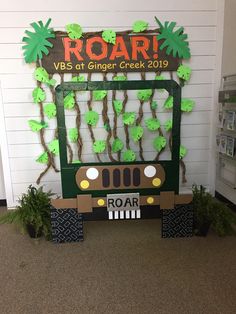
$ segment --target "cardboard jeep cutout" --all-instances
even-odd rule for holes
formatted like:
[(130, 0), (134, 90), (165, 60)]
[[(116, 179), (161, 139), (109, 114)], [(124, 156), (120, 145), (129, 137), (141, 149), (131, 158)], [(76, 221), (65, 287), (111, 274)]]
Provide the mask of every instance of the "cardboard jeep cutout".
[[(48, 28), (50, 19), (44, 26), (42, 22), (32, 24), (35, 32), (25, 32), (30, 37), (22, 38), (27, 45), (23, 47), (26, 62), (36, 62), (35, 78), (38, 84), (31, 95), (40, 108), (40, 121), (30, 120), (29, 125), (32, 131), (39, 133), (44, 152), (36, 160), (47, 166), (37, 179), (37, 184), (51, 167), (58, 172), (54, 157), (60, 153), (61, 177), (63, 198), (52, 200), (52, 216), (53, 236), (55, 242), (81, 241), (82, 237), (82, 224), (83, 214), (93, 216), (94, 209), (107, 208), (104, 218), (115, 219), (127, 219), (142, 218), (142, 213), (147, 206), (158, 207), (163, 211), (162, 222), (162, 237), (189, 236), (192, 232), (192, 218), (191, 207), (183, 205), (191, 203), (192, 195), (179, 195), (179, 165), (182, 170), (182, 182), (186, 182), (184, 158), (187, 152), (186, 148), (180, 144), (180, 132), (181, 112), (190, 112), (195, 104), (191, 99), (181, 99), (181, 89), (191, 76), (191, 68), (181, 64), (181, 59), (190, 59), (190, 50), (182, 27), (175, 29), (176, 23), (172, 22), (163, 25), (156, 19), (160, 29), (147, 31), (148, 24), (143, 21), (135, 21), (132, 31), (116, 33), (111, 29), (93, 33), (84, 33), (78, 24), (66, 25), (67, 33), (55, 32)], [(57, 126), (54, 139), (47, 144), (44, 138), (44, 133), (49, 126), (46, 118), (51, 119), (57, 118)], [(141, 72), (141, 80), (128, 80), (129, 72)], [(93, 72), (102, 74), (102, 81), (92, 81)], [(45, 87), (51, 94), (51, 102), (45, 103), (46, 96)], [(56, 82), (54, 74), (60, 74), (60, 84), (55, 88)], [(154, 78), (146, 80), (146, 72), (154, 72)], [(161, 75), (161, 71), (170, 72), (170, 77), (166, 79)], [(173, 71), (177, 71), (178, 84), (174, 79)], [(87, 73), (87, 81), (81, 73)], [(164, 105), (159, 113), (160, 102)], [(161, 117), (169, 118), (165, 121), (161, 121)], [(73, 75), (68, 79), (69, 72)], [(78, 227), (74, 229), (74, 222)]]

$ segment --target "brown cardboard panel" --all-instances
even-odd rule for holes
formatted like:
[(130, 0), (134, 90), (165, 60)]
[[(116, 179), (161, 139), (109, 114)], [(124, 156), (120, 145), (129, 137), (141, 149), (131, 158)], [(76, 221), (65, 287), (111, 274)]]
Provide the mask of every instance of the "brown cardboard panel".
[(160, 208), (163, 209), (173, 209), (175, 204), (175, 195), (174, 191), (168, 191), (164, 192), (160, 192)]
[(191, 194), (181, 194), (183, 195), (179, 194), (181, 195), (175, 195), (175, 203), (178, 204), (189, 204), (192, 200), (193, 199), (193, 195)]
[[(80, 167), (76, 174), (76, 181), (79, 188), (84, 191), (103, 190), (120, 189), (149, 188), (160, 188), (165, 180), (165, 173), (164, 169), (160, 164), (146, 165), (119, 165), (85, 166)], [(98, 174), (99, 175), (95, 178), (90, 179), (87, 175), (87, 171), (95, 168)], [(119, 179), (117, 182), (117, 175), (119, 173)]]
[(92, 209), (92, 195), (90, 194), (88, 195), (77, 195), (77, 209), (79, 213), (86, 213), (94, 211)]
[(71, 208), (77, 208), (77, 201), (74, 197), (73, 199), (51, 199), (51, 205), (56, 208), (58, 209)]

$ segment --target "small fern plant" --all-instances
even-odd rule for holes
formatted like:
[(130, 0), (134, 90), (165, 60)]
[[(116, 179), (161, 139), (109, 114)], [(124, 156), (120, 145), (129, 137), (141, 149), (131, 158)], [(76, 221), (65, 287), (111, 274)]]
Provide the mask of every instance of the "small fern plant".
[(28, 188), (27, 193), (22, 194), (21, 198), (19, 200), (19, 204), (15, 210), (11, 210), (4, 214), (0, 216), (0, 224), (9, 224), (13, 223), (19, 226), (22, 231), (28, 231), (30, 227), (34, 229), (35, 233), (35, 237), (40, 236), (38, 235), (43, 234), (47, 239), (51, 239), (51, 226), (50, 213), (51, 209), (50, 202), (50, 197), (54, 194), (50, 192), (44, 192), (42, 187), (36, 188), (31, 185)]

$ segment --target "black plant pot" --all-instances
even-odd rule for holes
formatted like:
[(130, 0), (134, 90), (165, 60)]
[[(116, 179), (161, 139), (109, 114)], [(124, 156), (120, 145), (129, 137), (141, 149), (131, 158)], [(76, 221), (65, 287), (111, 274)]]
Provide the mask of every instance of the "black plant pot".
[(36, 233), (36, 230), (34, 226), (35, 225), (27, 224), (26, 229), (27, 227), (27, 231), (30, 237), (33, 238), (38, 238), (42, 236), (42, 228), (39, 229), (38, 233)]
[(208, 233), (211, 223), (210, 222), (206, 222), (202, 224), (195, 224), (194, 228), (195, 232), (195, 235), (198, 236), (206, 237)]

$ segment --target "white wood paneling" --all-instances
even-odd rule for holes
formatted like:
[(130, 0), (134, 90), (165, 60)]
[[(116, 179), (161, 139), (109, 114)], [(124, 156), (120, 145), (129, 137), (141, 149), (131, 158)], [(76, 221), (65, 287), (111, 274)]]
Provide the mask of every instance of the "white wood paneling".
[[(86, 1), (71, 0), (67, 2), (60, 0), (55, 0), (35, 2), (29, 0), (15, 1), (1, 2), (0, 23), (0, 78), (2, 85), (3, 105), (6, 129), (6, 142), (10, 157), (9, 161), (10, 175), (13, 181), (8, 195), (12, 194), (12, 199), (8, 196), (10, 206), (14, 205), (18, 196), (26, 190), (27, 186), (35, 181), (43, 165), (33, 162), (42, 151), (38, 135), (30, 131), (27, 121), (32, 118), (37, 120), (39, 111), (38, 106), (32, 103), (32, 89), (36, 86), (33, 76), (34, 66), (25, 64), (21, 48), (25, 29), (30, 29), (30, 22), (41, 20), (46, 21), (49, 17), (53, 18), (51, 25), (55, 30), (65, 30), (65, 24), (72, 22), (78, 22), (83, 27), (84, 31), (94, 31), (106, 28), (112, 28), (116, 31), (130, 29), (135, 20), (140, 19), (148, 21), (151, 29), (157, 27), (154, 18), (155, 14), (162, 21), (176, 21), (178, 25), (184, 26), (189, 39), (192, 56), (191, 60), (185, 63), (189, 64), (193, 70), (191, 81), (183, 90), (183, 96), (192, 99), (197, 103), (192, 114), (183, 114), (181, 131), (182, 143), (188, 147), (188, 153), (185, 159), (187, 168), (188, 187), (194, 182), (208, 186), (210, 181), (209, 166), (210, 147), (209, 140), (215, 83), (215, 76), (220, 49), (218, 42), (219, 29), (222, 29), (222, 21), (218, 22), (219, 10), (218, 0), (204, 0), (194, 1), (182, 0), (174, 1), (150, 0), (146, 2), (133, 0), (127, 1), (112, 1), (108, 0), (94, 1), (90, 0)], [(42, 179), (46, 189), (51, 189), (57, 193), (61, 193), (60, 175), (51, 171)], [(54, 136), (53, 130), (56, 125), (56, 120), (52, 118), (49, 122), (49, 128), (46, 133), (46, 141), (49, 142)], [(101, 118), (95, 135), (101, 138), (104, 134)], [(73, 113), (68, 113), (67, 122), (74, 127)], [(162, 122), (167, 118), (168, 114), (164, 113), (160, 106), (160, 118)], [(151, 156), (152, 152), (148, 149), (152, 136), (150, 136), (150, 140), (145, 144), (146, 154)], [(136, 74), (129, 74), (129, 79), (140, 79)], [(93, 80), (101, 80), (101, 75), (93, 75)], [(135, 92), (130, 92), (130, 99), (136, 99)], [(86, 95), (80, 97), (82, 109)], [(135, 102), (130, 101), (129, 105), (131, 109), (135, 106)], [(82, 134), (86, 135), (86, 129), (83, 122)], [(85, 153), (89, 153), (91, 148), (88, 143)], [(153, 74), (147, 74), (147, 79), (152, 79)], [(93, 107), (98, 109), (101, 104), (97, 103)], [(55, 162), (59, 165), (58, 156)], [(51, 99), (48, 94), (47, 102)], [(168, 78), (169, 74), (163, 73)], [(146, 106), (143, 111), (148, 111)], [(165, 94), (160, 97), (164, 98)]]

